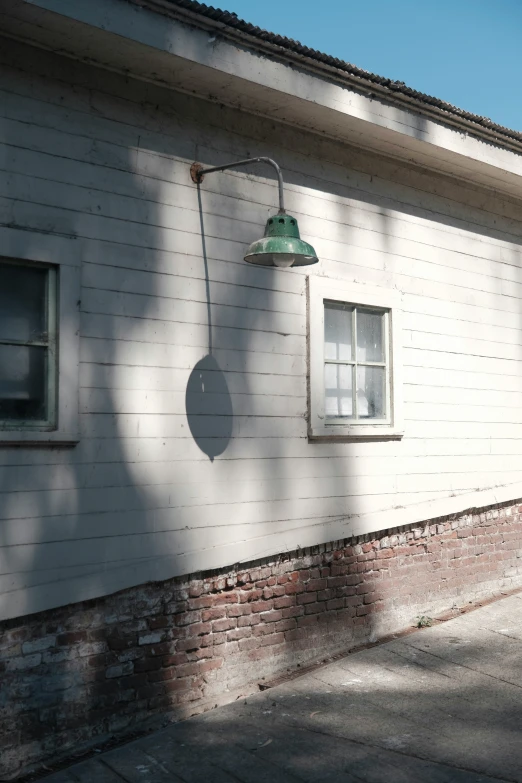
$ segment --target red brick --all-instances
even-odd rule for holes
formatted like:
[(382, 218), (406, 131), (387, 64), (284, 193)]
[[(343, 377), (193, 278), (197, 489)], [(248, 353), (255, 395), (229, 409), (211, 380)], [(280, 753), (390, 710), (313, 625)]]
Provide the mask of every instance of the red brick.
[[(253, 650), (248, 653), (248, 658), (251, 660), (261, 660), (266, 658), (270, 658), (274, 656), (274, 651), (272, 647), (263, 647), (265, 648), (257, 649)], [(281, 634), (282, 637), (284, 642), (284, 636)], [(277, 642), (280, 644), (282, 642)]]
[(296, 628), (297, 622), (295, 618), (288, 618), (290, 619), (285, 619), (275, 623), (275, 632), (287, 631)]
[(177, 626), (184, 626), (199, 622), (201, 622), (201, 611), (197, 610), (198, 611), (188, 611), (177, 615), (175, 619)]
[(313, 591), (322, 590), (326, 589), (327, 585), (327, 578), (315, 578), (317, 579), (312, 579), (307, 583), (306, 588), (307, 592)]
[(213, 605), (213, 599), (211, 595), (205, 595), (203, 596), (189, 599), (188, 604), (188, 609), (191, 610), (207, 609)]
[(87, 640), (88, 636), (87, 632), (83, 631), (76, 632), (71, 632), (58, 635), (56, 641), (56, 646), (66, 646)]
[(374, 560), (377, 556), (375, 550), (371, 550), (373, 551), (363, 554), (357, 556), (356, 561), (358, 563), (365, 563), (365, 562)]
[(253, 627), (252, 630), (253, 635), (256, 637), (267, 635), (274, 633), (275, 629), (275, 622), (270, 623), (261, 623), (258, 625)]
[[(215, 644), (212, 646), (199, 648), (186, 653), (182, 653), (180, 654), (185, 655), (186, 659), (184, 662), (198, 661), (203, 659), (207, 659), (213, 657)], [(225, 634), (222, 635), (225, 636)]]
[(317, 621), (317, 617), (316, 613), (311, 615), (304, 616), (302, 617), (298, 617), (297, 620), (298, 627), (308, 626), (311, 625), (315, 625)]
[(165, 614), (178, 614), (182, 613), (186, 611), (188, 606), (188, 601), (178, 601), (176, 602), (172, 602), (166, 605), (164, 610)]
[(273, 608), (273, 603), (270, 601), (257, 601), (251, 604), (253, 613), (259, 613), (269, 611)]
[(237, 625), (238, 628), (246, 627), (256, 625), (260, 623), (261, 619), (259, 614), (253, 614), (248, 616), (238, 618)]
[(163, 668), (156, 671), (151, 671), (148, 675), (148, 682), (153, 683), (162, 682), (173, 679), (176, 675), (176, 672), (174, 668)]
[(280, 644), (284, 642), (284, 635), (281, 631), (281, 633), (276, 633), (260, 638), (256, 640), (259, 646), (264, 646), (271, 645), (269, 646)]
[(283, 619), (300, 616), (304, 614), (304, 606), (294, 606), (289, 608), (282, 610)]
[(164, 616), (159, 616), (148, 618), (147, 622), (149, 629), (153, 630), (166, 628), (170, 626), (171, 622), (168, 617)]
[(214, 607), (207, 610), (202, 610), (202, 621), (205, 622), (221, 619), (226, 617), (227, 610), (226, 606), (222, 606), (218, 607)]
[(240, 598), (243, 598), (249, 602), (255, 602), (261, 599), (263, 591), (259, 589), (253, 589), (253, 590), (243, 596), (242, 594)]
[(162, 664), (162, 659), (158, 657), (154, 658), (148, 658), (141, 660), (136, 660), (134, 663), (134, 670), (136, 673), (152, 671), (161, 668)]
[(326, 605), (327, 609), (328, 610), (344, 608), (344, 598), (337, 598), (335, 599), (329, 600)]
[(178, 641), (177, 645), (178, 651), (188, 651), (197, 649), (204, 646), (211, 646), (216, 643), (215, 636), (214, 634), (205, 636), (184, 639)]
[(250, 637), (252, 638), (244, 639), (239, 641), (239, 649), (242, 651), (247, 651), (259, 648), (259, 638)]
[[(107, 642), (111, 650), (124, 650), (128, 649), (137, 645), (137, 634), (134, 634), (128, 637), (123, 637), (116, 634), (107, 637)], [(62, 637), (58, 637), (59, 640)]]
[(305, 593), (297, 596), (297, 604), (302, 605), (311, 603), (315, 603), (317, 600), (317, 592), (311, 593)]
[(162, 665), (166, 667), (177, 666), (187, 662), (187, 656), (185, 652), (181, 652), (175, 654), (163, 656), (161, 659)]
[(228, 604), (237, 603), (239, 599), (238, 591), (231, 591), (218, 594), (212, 596), (212, 606), (219, 606)]
[(364, 604), (370, 604), (383, 599), (381, 594), (377, 592), (372, 592), (374, 593), (366, 594), (364, 597)]
[(206, 623), (200, 622), (202, 623), (196, 623), (192, 625), (187, 629), (192, 636), (202, 636), (211, 633), (213, 627), (213, 623)]
[(183, 664), (173, 668), (172, 671), (176, 677), (184, 678), (194, 676), (199, 673), (199, 667), (202, 663), (199, 661)]
[(233, 619), (225, 618), (221, 620), (213, 621), (212, 626), (212, 631), (215, 632), (227, 631), (235, 628), (237, 624), (237, 620)]
[(252, 634), (252, 629), (249, 627), (245, 627), (243, 628), (236, 628), (231, 630), (227, 632), (227, 641), (238, 641), (238, 640), (250, 637)]
[(362, 595), (372, 592), (375, 590), (375, 585), (371, 583), (361, 583), (357, 588), (357, 594), (361, 594)]
[(326, 602), (317, 602), (315, 603), (309, 604), (305, 606), (305, 614), (314, 614), (320, 612), (324, 612), (326, 609)]
[(295, 605), (296, 602), (295, 597), (286, 596), (288, 597), (275, 598), (274, 602), (274, 606), (275, 610), (287, 608)]
[(151, 684), (138, 689), (137, 694), (138, 699), (147, 699), (156, 696), (164, 696), (166, 691), (188, 691), (192, 686), (190, 679), (179, 679), (171, 680), (166, 682)]
[(174, 642), (162, 642), (142, 647), (147, 656), (165, 655), (171, 652)]
[(263, 613), (260, 616), (262, 623), (270, 623), (279, 620), (283, 618), (282, 612), (280, 610), (276, 611), (275, 610)]
[(336, 597), (336, 589), (332, 588), (327, 589), (319, 591), (317, 597), (318, 601), (327, 601), (332, 599)]
[(300, 639), (307, 638), (308, 633), (307, 629), (300, 629), (299, 628), (285, 632), (284, 637), (285, 635), (285, 641), (288, 642), (296, 641)]
[(253, 610), (251, 604), (239, 604), (227, 607), (227, 617), (238, 617), (247, 615), (251, 614)]
[(224, 662), (224, 658), (213, 658), (212, 660), (202, 661), (199, 665), (198, 670), (200, 674), (206, 673), (210, 671), (218, 669), (222, 667)]
[(288, 595), (293, 595), (304, 592), (305, 588), (301, 583), (292, 582), (285, 585), (285, 593)]

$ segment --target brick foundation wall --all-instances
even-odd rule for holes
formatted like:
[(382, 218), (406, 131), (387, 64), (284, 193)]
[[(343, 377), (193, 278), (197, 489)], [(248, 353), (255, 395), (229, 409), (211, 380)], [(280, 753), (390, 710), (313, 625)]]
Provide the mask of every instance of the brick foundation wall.
[(42, 763), (158, 723), (166, 717), (183, 718), (248, 692), (261, 680), (410, 626), (418, 615), (436, 615), (458, 605), (522, 585), (522, 506), (516, 505), (490, 508), (425, 524), (323, 545), (231, 569), (132, 588), (111, 596), (2, 623), (0, 642), (0, 752), (0, 778), (13, 778)]

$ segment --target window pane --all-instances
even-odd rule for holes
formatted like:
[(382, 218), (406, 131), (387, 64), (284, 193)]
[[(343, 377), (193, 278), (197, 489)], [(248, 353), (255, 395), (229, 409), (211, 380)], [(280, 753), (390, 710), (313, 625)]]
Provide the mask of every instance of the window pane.
[(352, 316), (354, 308), (343, 304), (325, 303), (325, 318), (324, 322), (325, 326), (325, 359), (344, 360), (352, 360)]
[(0, 420), (43, 420), (47, 419), (46, 388), (47, 348), (12, 345), (0, 345)]
[(0, 263), (0, 338), (22, 341), (29, 341), (42, 339), (47, 329), (46, 319), (47, 305), (46, 287), (48, 271), (44, 269), (33, 267)]
[(353, 370), (351, 365), (325, 364), (325, 413), (326, 417), (353, 417), (353, 409), (352, 376)]
[(383, 333), (384, 313), (378, 311), (359, 308), (357, 310), (357, 362), (369, 361), (374, 362), (384, 362)]
[(380, 419), (385, 418), (386, 414), (385, 405), (385, 368), (357, 366), (357, 394), (358, 418), (375, 418)]

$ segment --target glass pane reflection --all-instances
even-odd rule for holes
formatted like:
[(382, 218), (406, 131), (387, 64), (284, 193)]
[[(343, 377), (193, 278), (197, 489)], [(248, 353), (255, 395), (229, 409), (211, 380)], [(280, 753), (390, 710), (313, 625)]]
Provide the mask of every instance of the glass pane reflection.
[(357, 369), (357, 396), (358, 418), (371, 418), (380, 419), (385, 418), (386, 414), (385, 407), (385, 372), (384, 368), (359, 366)]
[(44, 338), (47, 330), (46, 306), (47, 296), (47, 280), (48, 270), (41, 268), (0, 263), (0, 338), (11, 340), (27, 342)]
[(325, 333), (325, 360), (352, 360), (352, 321), (354, 308), (343, 304), (325, 303), (324, 321)]
[(0, 420), (43, 420), (47, 419), (46, 380), (47, 348), (37, 347), (13, 345), (0, 345)]
[(357, 308), (357, 362), (384, 362), (384, 356), (383, 333), (384, 317), (384, 313), (373, 310), (368, 310), (361, 308)]
[(327, 418), (338, 417), (353, 417), (353, 385), (352, 378), (353, 370), (351, 365), (325, 364), (325, 414)]

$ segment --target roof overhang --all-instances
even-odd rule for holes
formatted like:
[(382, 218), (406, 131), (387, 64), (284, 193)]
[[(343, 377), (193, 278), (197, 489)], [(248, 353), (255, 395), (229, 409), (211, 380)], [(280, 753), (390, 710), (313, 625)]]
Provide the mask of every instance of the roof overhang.
[(391, 95), (384, 88), (270, 43), (262, 41), (205, 16), (188, 11), (163, 0), (0, 0), (0, 28), (3, 34), (71, 57), (270, 118), (455, 177), (515, 198), (522, 198), (522, 143), (506, 138), (499, 138), (494, 132), (434, 107), (424, 105), (403, 95)]

